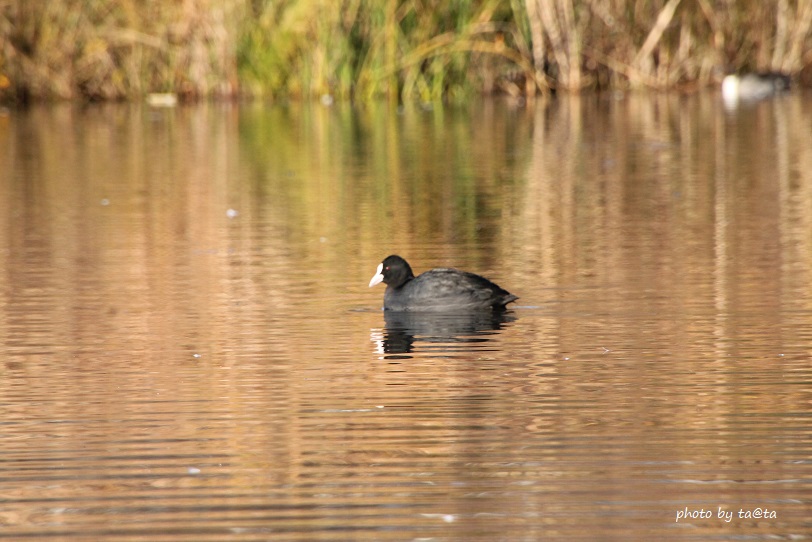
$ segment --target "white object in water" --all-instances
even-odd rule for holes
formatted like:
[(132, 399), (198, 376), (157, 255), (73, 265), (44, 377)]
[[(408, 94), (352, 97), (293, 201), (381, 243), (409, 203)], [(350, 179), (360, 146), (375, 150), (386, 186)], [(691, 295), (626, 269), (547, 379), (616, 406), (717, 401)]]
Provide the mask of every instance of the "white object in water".
[(722, 85), (722, 93), (725, 104), (734, 105), (740, 100), (747, 101), (755, 101), (770, 97), (789, 88), (789, 77), (782, 74), (773, 73), (759, 74), (750, 73), (742, 75), (729, 75), (724, 78)]
[(146, 100), (148, 104), (153, 107), (173, 107), (177, 105), (178, 101), (177, 95), (173, 93), (151, 93), (147, 95)]

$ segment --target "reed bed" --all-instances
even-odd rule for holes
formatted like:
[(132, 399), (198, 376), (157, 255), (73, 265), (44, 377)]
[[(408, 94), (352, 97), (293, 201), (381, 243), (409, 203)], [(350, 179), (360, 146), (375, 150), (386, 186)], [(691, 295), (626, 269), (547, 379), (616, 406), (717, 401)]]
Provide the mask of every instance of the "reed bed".
[(19, 0), (0, 3), (0, 71), (2, 75), (3, 99), (52, 98), (118, 99), (142, 95), (149, 92), (175, 92), (191, 96), (229, 93), (236, 89), (236, 66), (232, 41), (233, 30), (229, 26), (232, 10), (239, 6), (213, 0), (186, 0), (182, 2), (165, 2), (158, 0)]
[(365, 100), (385, 96), (395, 100), (454, 100), (480, 93), (500, 93), (522, 96), (595, 88), (667, 88), (714, 83), (728, 70), (776, 71), (798, 76), (812, 61), (812, 0), (367, 0), (186, 0), (168, 3), (161, 0), (0, 0), (0, 99), (121, 99), (168, 91), (189, 98), (208, 96), (265, 96), (278, 99), (308, 98)]

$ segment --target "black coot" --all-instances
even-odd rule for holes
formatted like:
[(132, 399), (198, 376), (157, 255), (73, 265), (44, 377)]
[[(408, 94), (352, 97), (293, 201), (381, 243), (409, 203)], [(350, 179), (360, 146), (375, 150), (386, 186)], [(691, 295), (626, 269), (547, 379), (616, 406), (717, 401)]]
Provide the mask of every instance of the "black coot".
[(369, 287), (384, 281), (387, 286), (384, 297), (384, 309), (395, 311), (457, 311), (480, 310), (504, 310), (506, 305), (518, 298), (487, 279), (476, 274), (448, 268), (436, 268), (415, 277), (409, 264), (400, 256), (390, 255), (378, 266), (375, 276), (371, 279)]

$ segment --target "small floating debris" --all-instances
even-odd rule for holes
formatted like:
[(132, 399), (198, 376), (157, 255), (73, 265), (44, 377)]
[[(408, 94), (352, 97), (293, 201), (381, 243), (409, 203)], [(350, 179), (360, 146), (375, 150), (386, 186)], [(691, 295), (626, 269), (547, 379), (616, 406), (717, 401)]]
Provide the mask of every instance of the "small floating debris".
[(422, 513), (421, 516), (426, 518), (439, 519), (446, 523), (451, 523), (455, 522), (457, 518), (454, 514), (425, 513)]
[(187, 472), (192, 475), (199, 474), (201, 473), (201, 469), (194, 467), (188, 467)]
[(149, 93), (146, 98), (147, 104), (153, 107), (176, 107), (178, 100), (176, 93)]
[[(316, 412), (327, 413), (360, 413), (373, 412), (374, 410), (370, 408), (358, 408), (356, 409), (325, 409), (319, 410)], [(385, 408), (382, 406), (377, 406), (374, 408)]]
[(110, 200), (107, 198), (103, 198), (100, 200), (100, 204), (103, 206), (107, 206), (110, 204)]
[(226, 216), (230, 219), (232, 219), (238, 216), (240, 214), (237, 210), (229, 208), (226, 212)]

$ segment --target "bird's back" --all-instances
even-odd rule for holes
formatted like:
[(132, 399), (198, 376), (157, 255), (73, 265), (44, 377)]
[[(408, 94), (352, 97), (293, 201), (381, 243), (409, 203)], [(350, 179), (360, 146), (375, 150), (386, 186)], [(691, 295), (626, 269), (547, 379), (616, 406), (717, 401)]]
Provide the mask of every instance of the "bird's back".
[(421, 311), (440, 311), (502, 309), (509, 303), (519, 298), (481, 276), (460, 270), (447, 268), (436, 268), (422, 274), (398, 288), (387, 288), (384, 300), (385, 309), (394, 310)]

